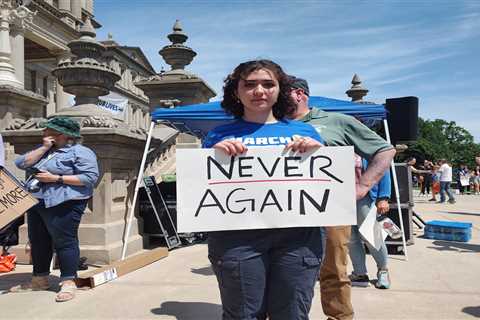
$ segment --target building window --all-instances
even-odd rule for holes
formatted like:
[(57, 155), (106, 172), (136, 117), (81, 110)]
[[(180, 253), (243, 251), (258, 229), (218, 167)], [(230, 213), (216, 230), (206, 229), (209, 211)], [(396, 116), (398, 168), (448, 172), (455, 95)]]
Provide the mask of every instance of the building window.
[(36, 72), (35, 70), (31, 70), (30, 73), (30, 90), (35, 93), (37, 92), (36, 78), (37, 78)]
[(46, 75), (43, 79), (43, 85), (42, 92), (44, 97), (47, 98), (48, 98), (48, 78)]

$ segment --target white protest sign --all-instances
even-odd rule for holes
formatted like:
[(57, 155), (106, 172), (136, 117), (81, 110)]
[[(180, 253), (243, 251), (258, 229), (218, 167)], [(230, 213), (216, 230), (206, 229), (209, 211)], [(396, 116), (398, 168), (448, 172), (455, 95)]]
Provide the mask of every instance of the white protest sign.
[(469, 186), (470, 184), (470, 180), (468, 176), (461, 176), (460, 178), (460, 182), (461, 186)]
[(177, 149), (176, 158), (177, 182), (177, 227), (179, 232), (190, 232), (209, 231), (321, 226), (348, 225), (356, 225), (356, 209), (353, 147), (323, 147), (308, 153), (283, 153), (284, 147), (250, 147), (246, 153), (232, 158), (221, 151), (212, 149)]

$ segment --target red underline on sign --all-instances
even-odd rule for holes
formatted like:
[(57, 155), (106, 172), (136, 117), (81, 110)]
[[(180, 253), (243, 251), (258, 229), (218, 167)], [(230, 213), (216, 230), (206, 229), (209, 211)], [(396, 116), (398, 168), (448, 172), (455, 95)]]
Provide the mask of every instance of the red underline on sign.
[(270, 179), (266, 180), (249, 180), (229, 181), (208, 182), (209, 185), (224, 184), (230, 184), (249, 183), (253, 183), (274, 182), (302, 182), (300, 181), (307, 182), (331, 182), (331, 180), (329, 179)]

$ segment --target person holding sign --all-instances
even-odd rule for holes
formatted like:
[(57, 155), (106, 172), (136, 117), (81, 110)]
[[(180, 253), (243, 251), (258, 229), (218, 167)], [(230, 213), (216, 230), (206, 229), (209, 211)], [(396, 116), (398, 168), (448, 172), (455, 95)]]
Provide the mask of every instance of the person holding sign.
[[(296, 111), (289, 115), (290, 117), (313, 125), (322, 136), (327, 146), (353, 146), (356, 153), (371, 163), (356, 185), (356, 196), (357, 200), (364, 198), (372, 187), (380, 180), (388, 168), (395, 154), (395, 149), (388, 143), (374, 132), (354, 118), (343, 114), (323, 111), (315, 106), (311, 110), (308, 105), (309, 95), (309, 88), (306, 80), (291, 76), (291, 87), (290, 94), (296, 106)], [(351, 301), (351, 284), (347, 274), (347, 259), (351, 228), (350, 226), (338, 226), (336, 227), (325, 227), (326, 239), (325, 255), (320, 272), (321, 302), (323, 310), (329, 319), (342, 320), (352, 320), (354, 313)]]
[(44, 124), (43, 141), (42, 145), (16, 159), (15, 164), (21, 169), (27, 170), (31, 175), (26, 184), (31, 194), (40, 201), (28, 211), (28, 233), (31, 246), (31, 252), (33, 267), (33, 276), (30, 282), (10, 288), (10, 292), (20, 292), (40, 290), (45, 290), (49, 288), (48, 278), (54, 246), (58, 258), (61, 274), (61, 289), (56, 298), (57, 302), (67, 301), (74, 298), (76, 286), (74, 280), (76, 278), (79, 259), (78, 229), (82, 215), (93, 192), (94, 186), (97, 181), (99, 174), (96, 156), (92, 150), (75, 142), (80, 136), (80, 127), (78, 122), (66, 117), (54, 117)]
[(459, 186), (459, 190), (462, 195), (466, 192), (470, 193), (470, 178), (471, 174), (466, 165), (461, 165), (459, 170), (458, 172), (457, 185)]
[[(322, 255), (321, 234), (319, 228), (286, 228), (278, 229), (223, 231), (209, 233), (208, 242), (209, 258), (218, 281), (223, 309), (223, 319), (264, 319), (268, 317), (273, 320), (307, 319), (314, 293), (313, 289), (317, 278)], [(294, 109), (288, 93), (289, 81), (287, 76), (279, 65), (269, 60), (257, 60), (241, 63), (225, 80), (222, 108), (238, 118), (235, 122), (215, 128), (208, 134), (203, 143), (204, 148), (214, 148), (231, 155), (240, 155), (251, 146), (286, 145), (286, 150), (303, 152), (320, 147), (323, 141), (311, 125), (283, 118)]]

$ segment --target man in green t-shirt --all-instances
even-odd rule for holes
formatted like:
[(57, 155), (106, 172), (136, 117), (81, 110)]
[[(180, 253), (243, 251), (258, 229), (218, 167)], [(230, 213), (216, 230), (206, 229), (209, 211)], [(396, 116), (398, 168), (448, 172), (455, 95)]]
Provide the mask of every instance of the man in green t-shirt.
[[(354, 118), (343, 114), (323, 111), (317, 108), (308, 109), (309, 92), (308, 83), (303, 79), (292, 77), (293, 81), (291, 95), (297, 106), (296, 112), (291, 118), (308, 123), (315, 127), (325, 141), (327, 146), (354, 146), (354, 152), (369, 161), (369, 166), (356, 184), (356, 200), (362, 199), (368, 192), (382, 177), (388, 168), (395, 154), (395, 148), (367, 127)], [(347, 264), (348, 246), (350, 238), (350, 226), (336, 226), (334, 227), (325, 227), (326, 235), (326, 241), (325, 256), (320, 273), (321, 300), (323, 310), (329, 320), (348, 320), (353, 319), (353, 308), (351, 302), (351, 284), (347, 274)], [(352, 158), (352, 167), (354, 162)]]

